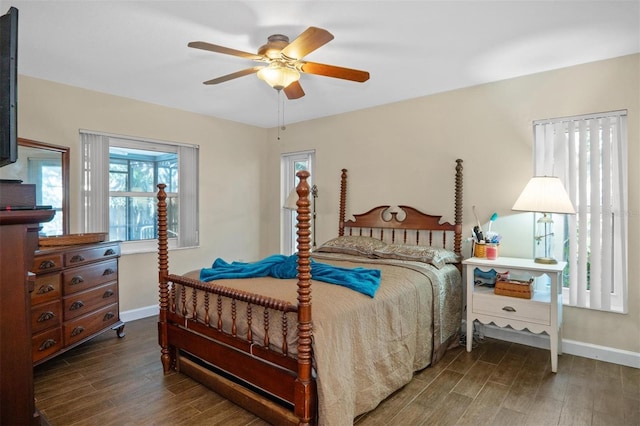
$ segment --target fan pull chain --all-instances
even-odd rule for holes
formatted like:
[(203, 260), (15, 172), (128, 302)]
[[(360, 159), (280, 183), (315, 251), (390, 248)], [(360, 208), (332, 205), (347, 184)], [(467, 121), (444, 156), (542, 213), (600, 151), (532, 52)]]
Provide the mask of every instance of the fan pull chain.
[[(282, 94), (282, 90), (277, 90), (278, 94), (277, 103), (278, 103), (277, 112), (278, 116), (277, 117), (277, 139), (280, 140), (280, 132), (282, 129), (282, 131), (286, 130), (286, 128), (284, 122), (284, 95)], [(281, 111), (280, 106), (282, 103), (282, 114)]]

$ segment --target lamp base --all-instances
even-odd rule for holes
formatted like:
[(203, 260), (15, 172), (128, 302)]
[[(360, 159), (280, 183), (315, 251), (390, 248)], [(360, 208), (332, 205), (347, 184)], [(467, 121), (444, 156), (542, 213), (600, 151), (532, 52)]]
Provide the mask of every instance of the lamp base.
[(534, 259), (535, 264), (536, 263), (545, 264), (557, 264), (557, 260), (553, 258), (547, 257), (538, 257)]

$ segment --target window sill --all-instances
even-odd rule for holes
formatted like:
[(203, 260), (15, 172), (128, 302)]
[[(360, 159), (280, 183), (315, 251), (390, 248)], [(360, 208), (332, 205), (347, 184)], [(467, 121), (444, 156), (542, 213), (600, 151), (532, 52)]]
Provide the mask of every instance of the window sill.
[[(157, 240), (153, 240), (135, 241), (126, 241), (121, 243), (121, 254), (124, 255), (134, 254), (151, 253), (157, 253), (158, 249)], [(168, 249), (173, 251), (178, 250), (198, 248), (200, 246), (178, 247), (177, 244), (177, 240), (174, 238), (168, 240)]]

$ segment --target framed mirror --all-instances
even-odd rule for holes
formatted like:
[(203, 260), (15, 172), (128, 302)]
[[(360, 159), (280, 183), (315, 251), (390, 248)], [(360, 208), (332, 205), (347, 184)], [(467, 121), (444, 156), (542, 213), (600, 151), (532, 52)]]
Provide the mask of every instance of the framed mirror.
[(0, 179), (17, 179), (25, 183), (35, 184), (36, 190), (36, 205), (51, 205), (56, 212), (52, 221), (42, 224), (41, 236), (53, 236), (67, 234), (69, 229), (69, 148), (31, 140), (18, 138), (18, 161), (5, 167), (0, 168)]

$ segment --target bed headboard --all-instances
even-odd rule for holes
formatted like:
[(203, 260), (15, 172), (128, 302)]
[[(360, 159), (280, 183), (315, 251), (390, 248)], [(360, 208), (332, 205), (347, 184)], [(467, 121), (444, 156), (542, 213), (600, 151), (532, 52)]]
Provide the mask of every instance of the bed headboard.
[(451, 249), (457, 254), (461, 254), (462, 228), (463, 160), (457, 158), (455, 170), (455, 189), (454, 216), (455, 224), (440, 222), (442, 217), (423, 213), (412, 207), (399, 205), (396, 210), (387, 205), (375, 207), (364, 214), (354, 214), (354, 220), (345, 220), (347, 188), (347, 169), (342, 169), (340, 192), (339, 227), (338, 236), (351, 235), (358, 235), (371, 237), (394, 243), (435, 246)]

